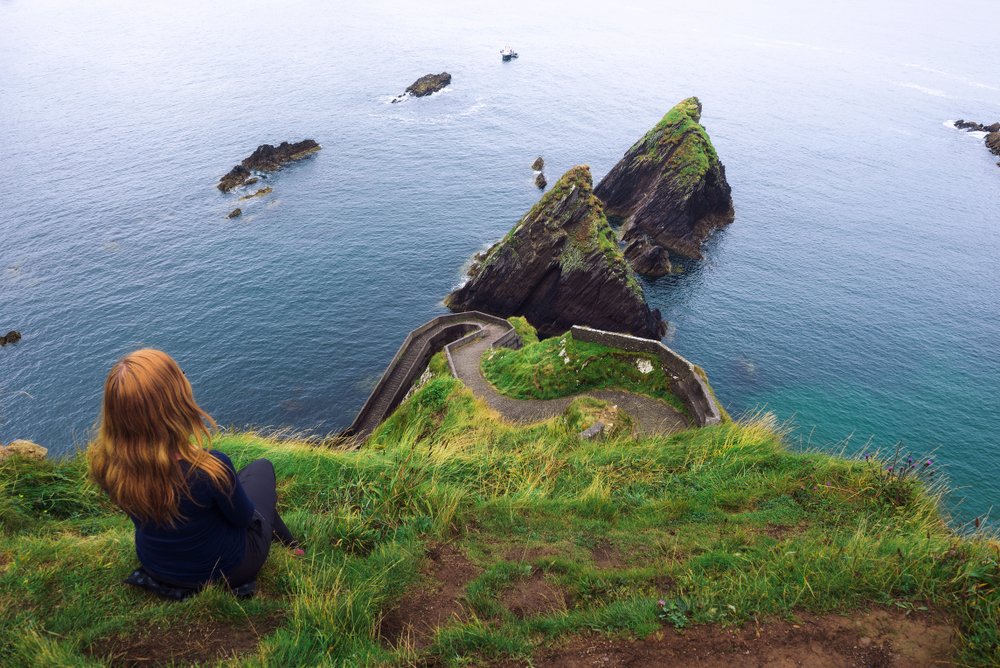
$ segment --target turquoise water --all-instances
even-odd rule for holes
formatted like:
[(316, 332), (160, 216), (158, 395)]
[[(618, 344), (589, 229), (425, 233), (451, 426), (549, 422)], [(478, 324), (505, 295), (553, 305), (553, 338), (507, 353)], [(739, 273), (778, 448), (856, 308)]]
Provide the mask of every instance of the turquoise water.
[[(5, 1), (0, 3), (0, 146), (4, 147), (0, 207), (0, 329), (21, 329), (23, 341), (0, 350), (0, 440), (29, 437), (60, 453), (82, 445), (97, 414), (103, 377), (115, 358), (142, 344), (164, 348), (181, 361), (202, 403), (223, 425), (280, 427), (321, 434), (346, 426), (408, 330), (443, 311), (440, 299), (461, 280), (461, 267), (475, 251), (502, 235), (537, 198), (529, 165), (544, 154), (550, 182), (573, 164), (589, 163), (597, 179), (675, 102), (695, 93), (733, 188), (737, 222), (711, 240), (705, 261), (647, 286), (649, 299), (671, 322), (667, 343), (706, 368), (722, 400), (735, 414), (765, 407), (793, 425), (795, 443), (820, 449), (903, 446), (919, 454), (934, 452), (957, 489), (949, 499), (961, 521), (985, 512), (1000, 500), (1000, 453), (996, 446), (1000, 368), (1000, 231), (1000, 171), (978, 137), (945, 127), (946, 119), (1000, 120), (999, 57), (989, 23), (990, 3), (959, 3), (946, 12), (910, 3), (850, 3), (805, 10), (801, 3), (618, 4), (508, 2), (474, 10), (435, 4), (190, 3)], [(243, 205), (243, 218), (226, 220), (235, 200), (214, 189), (218, 178), (260, 143), (307, 138), (321, 142), (321, 153), (271, 178), (272, 195)], [(417, 75), (444, 70), (454, 75), (452, 87), (432, 98), (389, 104)], [(509, 41), (522, 57), (501, 64), (497, 51)]]

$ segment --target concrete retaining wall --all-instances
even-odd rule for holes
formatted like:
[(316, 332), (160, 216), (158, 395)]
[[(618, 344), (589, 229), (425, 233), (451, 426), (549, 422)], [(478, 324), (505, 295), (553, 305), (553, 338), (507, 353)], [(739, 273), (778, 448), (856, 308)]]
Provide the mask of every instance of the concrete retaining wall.
[(674, 379), (671, 385), (671, 391), (682, 400), (697, 426), (704, 426), (718, 424), (722, 421), (722, 413), (707, 384), (693, 364), (660, 342), (633, 336), (579, 326), (575, 326), (570, 330), (575, 340), (596, 343), (628, 351), (646, 353), (660, 360), (663, 367)]
[[(483, 335), (482, 323), (490, 323), (508, 327), (513, 331), (513, 327), (504, 319), (478, 312), (469, 312), (443, 315), (433, 319), (410, 332), (386, 368), (375, 387), (352, 423), (342, 434), (346, 436), (365, 437), (399, 405), (415, 381), (426, 367), (431, 357), (452, 342)], [(455, 371), (449, 355), (449, 366)]]

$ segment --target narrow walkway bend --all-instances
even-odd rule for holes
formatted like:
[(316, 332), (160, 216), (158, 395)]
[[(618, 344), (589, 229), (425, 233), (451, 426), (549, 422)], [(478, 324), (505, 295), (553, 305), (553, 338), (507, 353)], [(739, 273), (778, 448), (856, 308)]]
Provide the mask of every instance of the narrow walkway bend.
[(682, 430), (688, 426), (684, 416), (673, 407), (660, 400), (620, 390), (594, 390), (551, 400), (516, 399), (502, 395), (495, 388), (482, 374), (480, 363), (482, 356), (502, 337), (509, 332), (508, 328), (489, 322), (483, 326), (484, 335), (476, 339), (465, 338), (445, 346), (454, 373), (472, 392), (509, 421), (521, 423), (533, 423), (561, 415), (576, 397), (589, 396), (616, 405), (634, 420), (639, 433), (644, 435), (670, 433)]

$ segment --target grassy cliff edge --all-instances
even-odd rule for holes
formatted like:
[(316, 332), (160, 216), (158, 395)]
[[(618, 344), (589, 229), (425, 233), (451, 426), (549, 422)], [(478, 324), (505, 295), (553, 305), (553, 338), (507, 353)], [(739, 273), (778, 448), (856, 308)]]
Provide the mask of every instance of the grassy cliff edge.
[(942, 520), (936, 488), (919, 467), (889, 471), (884, 463), (789, 451), (768, 416), (660, 437), (582, 441), (572, 415), (524, 428), (503, 423), (437, 364), (437, 372), (376, 431), (366, 449), (340, 452), (293, 440), (278, 441), (253, 433), (223, 433), (214, 444), (241, 465), (264, 455), (276, 464), (282, 514), (308, 546), (308, 557), (298, 560), (277, 545), (260, 578), (257, 598), (240, 602), (216, 586), (183, 603), (163, 602), (119, 584), (135, 565), (130, 523), (86, 482), (82, 457), (37, 463), (11, 458), (0, 463), (0, 658), (5, 665), (101, 665), (151, 656), (180, 664), (271, 665), (410, 665), (417, 663), (516, 665), (584, 637), (624, 643), (630, 638), (684, 638), (683, 634), (839, 612), (851, 615), (875, 605), (919, 620), (929, 615), (955, 629), (957, 661), (974, 666), (1000, 662), (997, 541), (956, 535)]

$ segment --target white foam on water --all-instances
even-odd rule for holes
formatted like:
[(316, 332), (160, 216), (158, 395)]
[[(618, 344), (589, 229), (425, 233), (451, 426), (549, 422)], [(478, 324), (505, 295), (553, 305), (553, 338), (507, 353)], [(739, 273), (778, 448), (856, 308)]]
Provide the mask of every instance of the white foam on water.
[(897, 82), (895, 84), (902, 87), (916, 90), (927, 95), (938, 97), (947, 98), (948, 96), (944, 91), (937, 89), (930, 88), (911, 82)]

